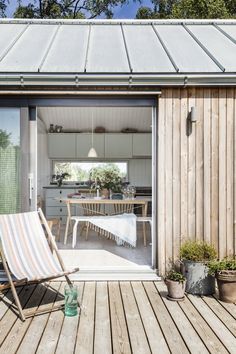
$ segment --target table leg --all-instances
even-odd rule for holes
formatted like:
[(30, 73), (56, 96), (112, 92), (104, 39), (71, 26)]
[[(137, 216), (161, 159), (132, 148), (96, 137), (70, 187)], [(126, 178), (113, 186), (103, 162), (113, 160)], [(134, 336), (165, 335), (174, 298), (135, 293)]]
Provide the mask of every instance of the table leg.
[[(148, 246), (147, 245), (146, 234), (146, 222), (143, 222), (143, 233), (144, 243), (144, 247)], [(147, 212), (148, 204), (146, 203), (142, 205), (142, 215), (143, 217), (147, 217)]]
[(68, 215), (67, 216), (66, 226), (64, 240), (64, 244), (68, 243), (67, 242), (68, 231), (71, 220), (71, 216), (70, 203), (66, 203), (67, 207), (67, 211)]
[(77, 232), (77, 227), (79, 220), (76, 220), (76, 221), (73, 228), (73, 233), (72, 244), (72, 248), (74, 248), (76, 244)]

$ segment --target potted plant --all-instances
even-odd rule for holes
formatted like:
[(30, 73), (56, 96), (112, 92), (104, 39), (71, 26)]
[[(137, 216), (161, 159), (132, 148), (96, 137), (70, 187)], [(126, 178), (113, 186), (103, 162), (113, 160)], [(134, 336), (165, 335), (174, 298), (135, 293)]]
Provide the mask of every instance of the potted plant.
[(186, 279), (184, 275), (181, 273), (174, 270), (176, 269), (173, 269), (168, 272), (166, 277), (165, 279), (165, 283), (167, 287), (168, 293), (167, 297), (169, 300), (176, 301), (180, 301), (184, 300), (184, 296), (186, 285)]
[(53, 175), (52, 177), (57, 183), (58, 187), (61, 187), (62, 184), (64, 179), (66, 179), (66, 178), (71, 176), (66, 172), (62, 173), (58, 173)]
[(209, 262), (208, 266), (209, 268), (209, 274), (215, 276), (217, 280), (217, 284), (219, 293), (219, 299), (222, 301), (232, 303), (236, 303), (236, 261), (235, 257), (230, 257), (232, 258), (226, 258), (222, 260), (217, 260)]
[(112, 164), (107, 164), (107, 165), (96, 167), (90, 170), (90, 180), (92, 181), (91, 188), (97, 189), (98, 188), (100, 189), (102, 194), (106, 196), (106, 198), (109, 198), (111, 192), (117, 193), (121, 193), (122, 183), (122, 178), (120, 172), (118, 168)]
[(215, 279), (212, 275), (208, 273), (208, 263), (216, 258), (216, 252), (215, 248), (211, 245), (207, 243), (203, 242), (191, 241), (187, 241), (180, 247), (180, 256), (181, 260), (182, 272), (186, 278), (186, 292), (193, 294), (204, 295), (209, 295), (215, 293)]

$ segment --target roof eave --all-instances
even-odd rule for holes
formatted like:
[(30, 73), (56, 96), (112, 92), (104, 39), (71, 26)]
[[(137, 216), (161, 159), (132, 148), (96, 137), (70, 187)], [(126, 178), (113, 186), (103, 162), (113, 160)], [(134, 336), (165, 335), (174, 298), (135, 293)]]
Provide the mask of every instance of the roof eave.
[(85, 86), (94, 87), (116, 87), (118, 86), (126, 88), (131, 88), (161, 86), (178, 86), (182, 87), (191, 86), (236, 86), (236, 73), (208, 74), (199, 73), (197, 74), (144, 74), (140, 75), (134, 74), (89, 74), (85, 75), (65, 74), (57, 75), (59, 74), (19, 74), (2, 74), (0, 76), (0, 85), (1, 89), (7, 88), (15, 86), (21, 88), (54, 87), (63, 88), (63, 87), (80, 89)]

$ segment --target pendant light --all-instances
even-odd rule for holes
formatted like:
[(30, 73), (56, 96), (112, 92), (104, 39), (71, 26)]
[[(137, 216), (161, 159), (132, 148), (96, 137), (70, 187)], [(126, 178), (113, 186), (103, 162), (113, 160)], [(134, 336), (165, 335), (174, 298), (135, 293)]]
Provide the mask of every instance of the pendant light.
[(96, 150), (94, 148), (93, 133), (93, 112), (92, 114), (92, 142), (91, 147), (88, 153), (88, 157), (90, 158), (94, 158), (98, 157)]

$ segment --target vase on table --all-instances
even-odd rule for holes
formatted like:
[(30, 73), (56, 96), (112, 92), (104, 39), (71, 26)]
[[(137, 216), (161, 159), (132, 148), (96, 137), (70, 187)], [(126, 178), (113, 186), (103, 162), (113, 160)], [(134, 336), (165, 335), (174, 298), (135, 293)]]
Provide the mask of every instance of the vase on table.
[(104, 198), (106, 199), (110, 199), (110, 190), (105, 188), (106, 189), (102, 189), (101, 193)]

